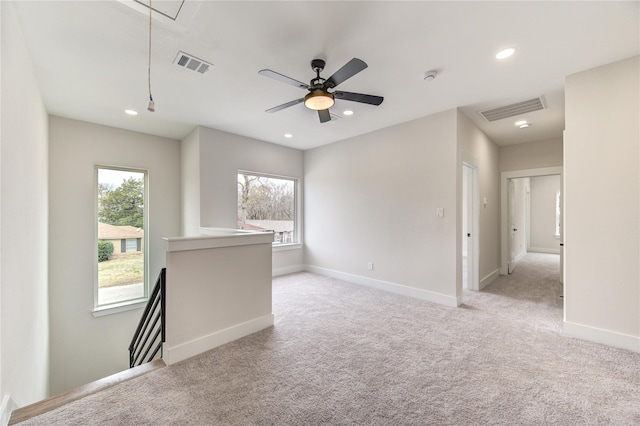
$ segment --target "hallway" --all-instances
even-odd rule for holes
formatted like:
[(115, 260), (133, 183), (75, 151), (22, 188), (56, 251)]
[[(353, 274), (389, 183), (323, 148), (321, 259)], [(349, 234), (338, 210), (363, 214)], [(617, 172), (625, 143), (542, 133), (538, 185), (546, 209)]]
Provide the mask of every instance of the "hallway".
[(562, 308), (562, 285), (559, 281), (559, 255), (555, 254), (529, 252), (517, 263), (514, 272), (507, 276), (501, 276), (482, 291), (538, 303), (542, 303)]
[(562, 333), (563, 306), (563, 287), (559, 280), (559, 254), (538, 253), (529, 252), (517, 264), (513, 273), (505, 276), (500, 276), (480, 292), (465, 290), (463, 307), (479, 307), (483, 310), (513, 320), (529, 318), (529, 322), (536, 322), (551, 330)]

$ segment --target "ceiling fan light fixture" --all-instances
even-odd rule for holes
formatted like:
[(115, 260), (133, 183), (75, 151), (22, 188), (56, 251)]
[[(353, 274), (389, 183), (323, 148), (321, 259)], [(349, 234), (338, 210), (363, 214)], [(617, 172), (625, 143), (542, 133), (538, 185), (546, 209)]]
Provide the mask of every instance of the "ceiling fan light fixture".
[(304, 105), (308, 108), (314, 110), (325, 110), (333, 106), (335, 102), (334, 97), (332, 93), (325, 92), (321, 90), (314, 90), (305, 96), (304, 101)]

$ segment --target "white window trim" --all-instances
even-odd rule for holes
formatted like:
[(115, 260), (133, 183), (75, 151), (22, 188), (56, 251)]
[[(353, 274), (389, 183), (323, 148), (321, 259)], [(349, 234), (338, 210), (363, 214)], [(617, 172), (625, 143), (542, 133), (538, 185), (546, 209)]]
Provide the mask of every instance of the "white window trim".
[(134, 299), (117, 303), (106, 305), (102, 305), (94, 308), (91, 314), (95, 317), (100, 317), (127, 311), (144, 308), (148, 302), (148, 298)]
[[(149, 213), (148, 209), (149, 191), (149, 173), (148, 169), (132, 167), (128, 167), (100, 164), (94, 166), (94, 240), (93, 244), (94, 274), (93, 286), (94, 288), (94, 297), (92, 313), (93, 317), (99, 317), (141, 308), (148, 302), (150, 292), (149, 285), (149, 240), (148, 236), (149, 224)], [(143, 241), (144, 259), (144, 279), (143, 288), (144, 294), (142, 298), (138, 298), (100, 305), (98, 303), (98, 255), (97, 251), (98, 231), (98, 205), (97, 201), (98, 197), (98, 169), (109, 169), (144, 173), (144, 215), (143, 219), (145, 234)]]
[(302, 247), (302, 243), (287, 243), (283, 244), (279, 243), (274, 243), (276, 244), (272, 244), (272, 251), (276, 252), (280, 251), (284, 251), (301, 249)]

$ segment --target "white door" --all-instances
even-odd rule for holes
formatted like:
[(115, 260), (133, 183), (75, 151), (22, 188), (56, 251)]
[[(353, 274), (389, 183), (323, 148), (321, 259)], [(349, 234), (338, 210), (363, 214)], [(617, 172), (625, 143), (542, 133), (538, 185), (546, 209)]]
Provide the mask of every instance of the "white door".
[(508, 196), (509, 206), (508, 208), (509, 218), (508, 222), (509, 226), (509, 248), (508, 273), (510, 274), (515, 270), (515, 260), (517, 253), (516, 233), (519, 232), (515, 222), (516, 201), (515, 184), (514, 179), (509, 179), (508, 183), (509, 187)]
[(508, 231), (509, 237), (509, 250), (508, 273), (512, 273), (515, 267), (515, 263), (527, 253), (527, 239), (528, 227), (527, 223), (529, 202), (528, 202), (530, 183), (530, 177), (525, 177), (509, 180), (509, 213), (509, 226)]
[(469, 164), (463, 163), (462, 208), (462, 268), (463, 289), (479, 290), (479, 263), (478, 259), (479, 255), (478, 238), (479, 219), (477, 173), (477, 168)]

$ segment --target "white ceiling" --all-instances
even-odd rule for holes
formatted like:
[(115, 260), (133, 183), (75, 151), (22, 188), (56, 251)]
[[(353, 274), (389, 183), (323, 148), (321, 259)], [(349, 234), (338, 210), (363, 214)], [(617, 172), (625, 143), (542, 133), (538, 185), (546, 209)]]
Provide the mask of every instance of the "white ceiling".
[[(282, 145), (308, 149), (453, 108), (458, 107), (500, 146), (560, 137), (564, 126), (564, 76), (640, 54), (640, 2), (508, 1), (499, 2), (369, 1), (186, 1), (178, 6), (177, 22), (157, 14), (152, 27), (151, 83), (156, 112), (147, 112), (148, 9), (131, 1), (23, 1), (15, 3), (47, 109), (51, 114), (178, 139), (187, 135), (197, 124)], [(307, 83), (314, 75), (309, 64), (313, 57), (327, 60), (325, 79), (353, 57), (363, 59), (370, 67), (338, 86), (339, 90), (385, 96), (379, 107), (338, 100), (331, 110), (334, 115), (351, 108), (356, 114), (321, 125), (316, 114), (300, 104), (269, 115), (264, 110), (301, 97), (307, 92), (257, 74), (265, 67)], [(488, 123), (476, 111), (543, 96), (548, 109), (525, 115), (532, 127), (518, 130), (511, 118)], [(179, 50), (214, 64), (207, 74), (199, 74), (172, 64)], [(502, 62), (495, 59), (495, 52), (509, 46), (517, 47), (516, 55)], [(154, 1), (152, 6), (176, 10), (175, 2)], [(434, 81), (424, 82), (424, 72), (434, 69), (439, 73)], [(141, 113), (133, 118), (123, 113), (128, 107)]]

